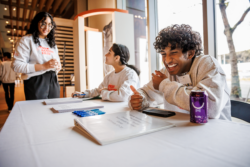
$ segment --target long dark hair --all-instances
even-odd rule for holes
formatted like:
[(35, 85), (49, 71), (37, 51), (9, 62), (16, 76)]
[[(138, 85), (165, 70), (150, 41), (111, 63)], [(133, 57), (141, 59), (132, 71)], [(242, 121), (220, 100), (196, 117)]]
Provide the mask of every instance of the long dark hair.
[(46, 37), (47, 42), (51, 48), (55, 47), (56, 43), (55, 42), (55, 31), (56, 25), (53, 19), (53, 18), (49, 13), (45, 12), (40, 12), (39, 14), (38, 12), (31, 22), (30, 27), (26, 34), (26, 35), (28, 34), (32, 34), (34, 41), (36, 44), (38, 43), (40, 47), (39, 34), (38, 25), (39, 21), (43, 20), (44, 21), (48, 16), (51, 20), (51, 24), (53, 25), (53, 28), (47, 36), (47, 39)]
[(126, 65), (128, 67), (132, 69), (136, 72), (139, 77), (140, 74), (140, 70), (136, 68), (136, 67), (132, 65), (128, 65), (127, 62), (128, 62), (130, 58), (130, 54), (128, 49), (125, 45), (119, 44), (114, 43), (112, 46), (112, 49), (115, 54), (115, 56), (119, 56), (118, 55), (120, 56), (120, 61), (122, 65)]

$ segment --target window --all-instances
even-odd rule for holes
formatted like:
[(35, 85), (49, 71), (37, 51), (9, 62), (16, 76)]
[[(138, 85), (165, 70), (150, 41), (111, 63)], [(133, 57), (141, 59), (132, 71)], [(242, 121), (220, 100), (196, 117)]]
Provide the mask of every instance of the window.
[[(243, 21), (237, 26), (234, 26), (239, 22), (247, 8), (249, 8), (250, 4), (248, 0), (243, 0), (239, 1), (235, 0), (229, 0), (225, 2), (220, 4), (220, 0), (216, 0), (216, 6), (215, 4), (216, 12), (216, 24), (217, 46), (217, 58), (222, 67), (226, 74), (227, 78), (227, 83), (229, 88), (231, 92), (231, 99), (244, 100), (249, 96), (250, 86), (250, 12), (245, 16)], [(229, 29), (225, 29), (225, 25), (229, 27)], [(226, 17), (222, 18), (222, 13)]]
[[(158, 8), (158, 29), (159, 31), (166, 27), (171, 25), (174, 24), (189, 24), (195, 31), (199, 32), (203, 41), (203, 17), (202, 4), (202, 0), (174, 0), (176, 1), (168, 0), (157, 0)], [(161, 58), (159, 58), (159, 67), (162, 68), (163, 66)]]
[(147, 32), (147, 0), (126, 0), (126, 8), (129, 12), (129, 13), (134, 15), (134, 31), (135, 49), (135, 53), (129, 53), (131, 54), (135, 54), (135, 65), (141, 72), (140, 76), (140, 80), (141, 86), (142, 86), (149, 82), (149, 71), (148, 54), (148, 50), (147, 46), (148, 41)]

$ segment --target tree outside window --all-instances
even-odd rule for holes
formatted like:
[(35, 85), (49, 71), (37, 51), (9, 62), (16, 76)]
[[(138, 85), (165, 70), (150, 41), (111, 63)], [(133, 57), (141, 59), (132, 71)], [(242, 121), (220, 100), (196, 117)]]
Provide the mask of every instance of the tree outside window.
[(243, 100), (245, 101), (249, 95), (250, 87), (250, 13), (250, 0), (216, 0), (217, 24), (217, 57), (227, 75), (227, 83), (231, 90), (231, 99)]

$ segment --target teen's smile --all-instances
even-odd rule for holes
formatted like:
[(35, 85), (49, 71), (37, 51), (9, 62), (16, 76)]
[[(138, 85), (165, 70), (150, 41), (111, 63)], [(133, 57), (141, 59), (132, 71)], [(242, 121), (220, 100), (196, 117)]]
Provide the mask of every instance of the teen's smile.
[(41, 38), (45, 38), (50, 32), (53, 28), (54, 27), (51, 22), (51, 20), (48, 16), (47, 18), (44, 19), (46, 20), (41, 20), (38, 25), (38, 29), (40, 34), (39, 37)]
[(170, 65), (165, 65), (169, 72), (171, 72), (175, 70), (177, 66), (177, 64), (168, 64)]
[(189, 57), (188, 55), (190, 54), (186, 53), (182, 53), (182, 49), (181, 49), (177, 47), (174, 49), (171, 48), (171, 44), (167, 44), (169, 45), (164, 49), (161, 51), (162, 59), (163, 62), (166, 68), (170, 74), (171, 75), (179, 75), (185, 72), (189, 71), (192, 62), (191, 59), (194, 56)]
[(45, 28), (45, 30), (42, 30), (43, 35), (47, 35), (49, 32), (49, 30), (48, 32)]

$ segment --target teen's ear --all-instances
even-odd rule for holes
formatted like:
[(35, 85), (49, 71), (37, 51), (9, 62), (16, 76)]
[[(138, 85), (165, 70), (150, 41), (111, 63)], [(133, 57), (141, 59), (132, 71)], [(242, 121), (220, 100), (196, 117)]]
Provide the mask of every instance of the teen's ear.
[(120, 61), (120, 56), (118, 55), (116, 56), (115, 57), (115, 61), (119, 63)]
[(190, 50), (187, 52), (188, 56), (188, 57), (186, 58), (191, 59), (193, 58), (195, 54), (195, 50)]

